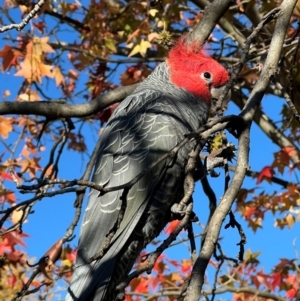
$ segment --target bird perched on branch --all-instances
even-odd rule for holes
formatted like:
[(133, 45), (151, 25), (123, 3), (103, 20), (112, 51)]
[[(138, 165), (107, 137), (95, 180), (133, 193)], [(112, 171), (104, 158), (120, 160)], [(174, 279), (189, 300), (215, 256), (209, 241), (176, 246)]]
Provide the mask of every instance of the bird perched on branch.
[[(101, 144), (92, 181), (106, 188), (127, 184), (152, 164), (168, 153), (184, 139), (185, 135), (198, 129), (207, 122), (212, 101), (219, 98), (229, 78), (227, 72), (221, 64), (204, 54), (198, 43), (186, 44), (186, 38), (181, 38), (170, 51), (166, 62), (159, 64), (150, 76), (139, 85), (137, 89), (120, 104), (111, 117), (101, 137)], [(170, 219), (170, 208), (175, 203), (179, 203), (184, 194), (185, 167), (190, 153), (196, 146), (195, 140), (188, 143), (179, 150), (175, 157), (168, 157), (154, 166), (135, 183), (102, 195), (96, 190), (91, 190), (80, 233), (78, 252), (73, 278), (66, 297), (66, 301), (83, 300), (101, 301), (118, 300), (119, 296), (116, 291), (116, 286), (126, 278), (141, 250), (159, 234)], [(102, 251), (102, 255), (94, 256)]]

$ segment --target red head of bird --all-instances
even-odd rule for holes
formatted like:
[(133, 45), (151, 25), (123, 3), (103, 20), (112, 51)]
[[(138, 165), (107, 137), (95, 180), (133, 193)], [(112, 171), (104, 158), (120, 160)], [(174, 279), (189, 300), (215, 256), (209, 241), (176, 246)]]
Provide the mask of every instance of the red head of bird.
[(167, 61), (170, 71), (170, 79), (172, 83), (179, 87), (184, 89), (205, 101), (209, 106), (211, 103), (211, 99), (220, 97), (220, 89), (218, 92), (218, 88), (223, 87), (228, 82), (229, 78), (227, 71), (223, 66), (212, 58), (203, 54), (202, 47), (195, 43), (189, 45), (185, 43), (185, 38), (181, 38), (170, 51)]

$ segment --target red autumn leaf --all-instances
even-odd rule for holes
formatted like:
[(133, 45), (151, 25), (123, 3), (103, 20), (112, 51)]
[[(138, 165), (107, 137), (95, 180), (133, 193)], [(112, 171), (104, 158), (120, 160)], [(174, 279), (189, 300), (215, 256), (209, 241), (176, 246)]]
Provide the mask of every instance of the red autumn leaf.
[(277, 271), (281, 271), (287, 268), (287, 267), (289, 268), (293, 268), (294, 266), (294, 262), (295, 261), (291, 260), (285, 258), (281, 258), (279, 264), (278, 263), (275, 267)]
[(44, 32), (44, 28), (46, 27), (44, 23), (45, 22), (40, 22), (36, 23), (33, 23), (33, 26), (39, 30), (43, 35)]
[(17, 199), (15, 195), (12, 191), (6, 190), (4, 194), (5, 200), (6, 201), (11, 204), (14, 204)]
[(18, 63), (18, 58), (20, 57), (24, 57), (24, 55), (19, 51), (10, 47), (11, 46), (5, 45), (3, 50), (0, 51), (0, 56), (3, 60), (2, 61), (2, 66), (4, 71), (8, 69), (8, 70), (13, 66), (17, 65)]
[(8, 242), (8, 239), (4, 239), (1, 243), (0, 241), (0, 255), (2, 255), (6, 253), (7, 252), (11, 252), (12, 250), (12, 249)]
[(66, 254), (66, 258), (72, 262), (75, 262), (77, 254), (77, 249), (76, 249), (72, 251), (71, 252)]
[(21, 230), (17, 230), (10, 232), (3, 235), (3, 237), (7, 239), (8, 241), (8, 245), (12, 246), (16, 246), (14, 245), (18, 244), (22, 246), (26, 247), (26, 245), (24, 241), (23, 242), (23, 237), (28, 237), (30, 236), (25, 233), (19, 231)]
[(150, 275), (149, 277), (148, 275), (149, 281), (149, 285), (150, 283), (154, 291), (156, 290), (159, 285), (159, 284), (163, 282), (162, 279), (163, 281), (162, 277)]
[(259, 288), (261, 284), (257, 277), (258, 276), (250, 276), (252, 282), (255, 286), (257, 290)]
[(192, 264), (191, 260), (188, 259), (188, 260), (183, 259), (182, 262), (181, 269), (182, 273), (185, 273), (190, 271), (192, 267)]
[(295, 149), (295, 147), (289, 146), (290, 147), (286, 147), (281, 150), (286, 153), (288, 156), (292, 157), (297, 155), (297, 153)]
[(97, 114), (98, 119), (100, 119), (102, 123), (106, 123), (109, 119), (116, 108), (118, 107), (119, 103), (115, 103), (117, 104), (114, 104), (110, 106), (106, 109), (102, 111)]
[(290, 299), (294, 299), (297, 294), (297, 290), (293, 288), (289, 290), (288, 290), (286, 294), (286, 296), (290, 298)]
[[(153, 268), (153, 270), (157, 272), (159, 274), (163, 274), (164, 271), (166, 266), (164, 262), (161, 260), (160, 262), (159, 259), (158, 259), (155, 264)], [(160, 257), (163, 256), (162, 254)]]
[(268, 280), (270, 277), (269, 275), (265, 274), (264, 274), (263, 270), (260, 270), (257, 274), (257, 278), (258, 282), (265, 286), (266, 288), (270, 288), (270, 284)]
[(274, 173), (273, 167), (271, 166), (267, 166), (263, 168), (259, 174), (257, 178), (257, 184), (260, 184), (261, 183), (263, 179), (268, 178), (268, 179), (272, 178), (272, 177)]
[(0, 177), (7, 180), (13, 181), (13, 179), (11, 175), (5, 172), (0, 172)]
[(17, 277), (14, 275), (9, 275), (7, 281), (8, 279), (8, 284), (13, 288), (17, 280)]
[(177, 227), (180, 222), (179, 220), (175, 220), (171, 222), (167, 225), (167, 226), (164, 231), (164, 233), (169, 235), (170, 234), (171, 234), (176, 227)]
[(253, 206), (246, 206), (245, 210), (243, 214), (246, 220), (250, 220), (252, 216), (255, 212), (257, 209)]
[(18, 250), (15, 250), (15, 251), (7, 253), (6, 255), (7, 259), (13, 262), (21, 262), (19, 263), (24, 264), (25, 262), (25, 260), (22, 260), (22, 256), (24, 255), (22, 251)]
[(166, 261), (176, 267), (179, 267), (180, 265), (178, 261), (174, 260), (170, 260), (166, 258)]
[(288, 277), (287, 277), (285, 282), (292, 285), (294, 287), (292, 288), (291, 289), (287, 291), (286, 296), (287, 296), (291, 299), (295, 298), (296, 294), (297, 296), (298, 288), (298, 280), (297, 280), (295, 275), (288, 275)]
[(276, 273), (276, 271), (272, 276), (271, 287), (274, 292), (276, 288), (279, 287), (282, 282), (282, 275), (280, 273)]
[(131, 289), (136, 292), (143, 293), (148, 292), (149, 279), (143, 278), (139, 278), (136, 280), (138, 280), (137, 284), (134, 289), (135, 290)]

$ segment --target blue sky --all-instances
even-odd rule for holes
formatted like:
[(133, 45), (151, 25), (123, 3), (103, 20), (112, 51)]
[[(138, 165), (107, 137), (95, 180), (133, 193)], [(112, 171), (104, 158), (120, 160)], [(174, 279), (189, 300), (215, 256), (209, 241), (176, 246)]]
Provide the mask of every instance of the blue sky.
[[(26, 239), (27, 251), (31, 257), (40, 258), (49, 248), (53, 243), (63, 236), (74, 215), (73, 203), (76, 196), (69, 194), (45, 199), (35, 205), (34, 209), (35, 213), (30, 216), (23, 230), (31, 236)], [(295, 251), (292, 244), (293, 240), (297, 237), (300, 229), (297, 222), (290, 230), (286, 228), (282, 230), (274, 227), (275, 219), (269, 212), (263, 222), (263, 228), (254, 233), (237, 213), (236, 219), (242, 224), (247, 237), (246, 249), (250, 248), (254, 252), (262, 252), (259, 258), (263, 264), (266, 272), (270, 272), (272, 267), (279, 262), (279, 258), (295, 258)], [(253, 124), (251, 131), (250, 165), (252, 170), (259, 171), (266, 165), (271, 165), (273, 158), (273, 153), (279, 150), (279, 147), (271, 143), (257, 125)], [(79, 178), (84, 171), (88, 159), (87, 155), (81, 155), (72, 151), (63, 152), (60, 167), (60, 178), (67, 179)], [(240, 241), (236, 229), (230, 229), (221, 231), (221, 243), (223, 250), (227, 256), (234, 257), (239, 253), (236, 244)], [(9, 99), (13, 100), (22, 80), (21, 78), (10, 76), (16, 72), (12, 68), (9, 73), (0, 73), (0, 95), (2, 96), (5, 90), (10, 90), (12, 94)], [(194, 209), (199, 218), (201, 223), (206, 224), (208, 213), (208, 201), (202, 192), (201, 187), (197, 184), (194, 198), (195, 202)], [(262, 103), (263, 110), (275, 121), (280, 121), (280, 111), (284, 101), (275, 97), (265, 96)], [(88, 153), (91, 154), (97, 139), (96, 131), (91, 130), (91, 126), (87, 124), (83, 128), (83, 132), (88, 148)], [(189, 258), (189, 252), (185, 246), (170, 248), (167, 254), (172, 259)], [(220, 178), (209, 178), (218, 200), (222, 197), (224, 181), (222, 170), (220, 170), (221, 174)], [(281, 187), (264, 182), (259, 186), (267, 191), (281, 191)], [(7, 34), (15, 37), (17, 33), (14, 31), (0, 35), (0, 48), (5, 47)], [(41, 166), (46, 165), (51, 145), (48, 143), (41, 159)], [(243, 187), (248, 188), (256, 188), (256, 181), (250, 178), (246, 178)], [(54, 82), (50, 80), (47, 84), (49, 89), (56, 92), (54, 97), (60, 96), (59, 89), (56, 89)], [(239, 114), (239, 109), (231, 102), (227, 114)], [(61, 33), (62, 40), (73, 41), (74, 37), (69, 33)], [(77, 87), (78, 91), (86, 88), (81, 84), (86, 76), (85, 70)], [(286, 173), (283, 178), (287, 181), (295, 181), (294, 176)], [(18, 194), (18, 201), (23, 201), (30, 197)], [(17, 8), (12, 15), (18, 20), (20, 16)], [(13, 142), (17, 137), (12, 134), (6, 142)], [(77, 244), (78, 236), (70, 243), (74, 248)], [(231, 142), (238, 145), (233, 137), (228, 136)], [(26, 29), (32, 28), (32, 24), (28, 23)], [(3, 145), (0, 143), (0, 154), (3, 150)], [(199, 233), (199, 228), (195, 226), (195, 233)], [(122, 72), (113, 77), (117, 80)], [(77, 98), (78, 103), (85, 100)], [(21, 144), (16, 154), (21, 151)], [(199, 249), (199, 239), (197, 239), (198, 251)], [(300, 246), (298, 239), (295, 245)], [(7, 187), (13, 187), (6, 182)], [(78, 234), (79, 226), (75, 232)]]

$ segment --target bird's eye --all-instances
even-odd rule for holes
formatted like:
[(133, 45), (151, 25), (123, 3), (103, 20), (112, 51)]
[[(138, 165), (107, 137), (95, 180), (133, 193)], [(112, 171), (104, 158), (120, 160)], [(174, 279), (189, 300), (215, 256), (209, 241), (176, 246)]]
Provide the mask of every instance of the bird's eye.
[(210, 85), (212, 83), (213, 77), (212, 79), (212, 75), (211, 73), (206, 71), (206, 72), (201, 73), (201, 78)]
[(211, 78), (211, 74), (208, 72), (204, 72), (203, 76), (204, 76), (205, 79), (210, 79)]

